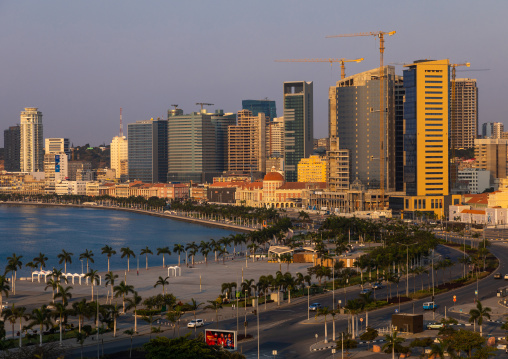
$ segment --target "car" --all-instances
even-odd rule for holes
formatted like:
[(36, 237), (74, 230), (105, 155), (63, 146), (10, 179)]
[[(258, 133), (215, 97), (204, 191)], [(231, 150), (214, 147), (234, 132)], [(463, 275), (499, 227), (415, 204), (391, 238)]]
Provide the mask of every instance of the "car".
[(187, 325), (188, 328), (195, 328), (204, 326), (204, 323), (203, 319), (194, 319), (196, 320), (191, 320)]
[(505, 280), (508, 280), (508, 274), (505, 274), (504, 277)]
[(317, 311), (317, 310), (322, 308), (322, 305), (319, 303), (313, 303), (309, 306), (309, 310), (316, 311)]
[(360, 293), (361, 294), (366, 294), (371, 293), (371, 290), (367, 288), (365, 288), (361, 290)]
[(501, 273), (497, 273), (495, 274), (494, 275), (494, 279), (501, 279), (502, 278), (502, 274)]
[(433, 322), (427, 324), (426, 328), (431, 330), (434, 329), (439, 329), (443, 327), (444, 325), (443, 323)]
[(382, 289), (384, 286), (380, 283), (374, 283), (372, 286), (373, 289)]

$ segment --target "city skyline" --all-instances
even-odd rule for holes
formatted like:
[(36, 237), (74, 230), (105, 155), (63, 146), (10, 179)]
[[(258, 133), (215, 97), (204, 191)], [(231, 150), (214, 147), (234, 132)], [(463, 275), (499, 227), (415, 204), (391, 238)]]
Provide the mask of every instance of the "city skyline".
[[(38, 107), (45, 115), (45, 129), (48, 137), (65, 137), (75, 144), (107, 144), (119, 131), (119, 108), (124, 107), (124, 124), (164, 116), (171, 104), (177, 103), (187, 113), (200, 110), (195, 102), (215, 103), (207, 109), (212, 113), (217, 109), (235, 113), (241, 109), (242, 99), (274, 99), (279, 109), (283, 107), (281, 86), (284, 81), (312, 81), (314, 85), (314, 130), (316, 138), (327, 137), (327, 89), (339, 79), (340, 67), (326, 64), (274, 63), (277, 58), (366, 58), (362, 63), (349, 63), (346, 67), (346, 76), (379, 67), (378, 41), (374, 37), (326, 39), (327, 35), (373, 31), (398, 31), (386, 41), (385, 62), (409, 63), (422, 58), (449, 58), (451, 63), (471, 62), (471, 69), (491, 69), (477, 72), (457, 70), (457, 78), (476, 78), (480, 89), (479, 104), (480, 123), (505, 121), (501, 116), (503, 80), (496, 73), (501, 71), (504, 48), (497, 46), (506, 27), (503, 16), (508, 4), (501, 2), (447, 2), (403, 3), (388, 1), (381, 6), (365, 6), (363, 2), (323, 2), (317, 7), (304, 2), (262, 2), (254, 4), (219, 2), (175, 5), (157, 2), (149, 6), (134, 2), (101, 2), (45, 3), (30, 1), (22, 3), (2, 3), (0, 28), (5, 35), (1, 38), (3, 71), (1, 76), (0, 117), (5, 128), (17, 124), (19, 113), (25, 107)], [(396, 74), (402, 74), (402, 66), (396, 66)]]

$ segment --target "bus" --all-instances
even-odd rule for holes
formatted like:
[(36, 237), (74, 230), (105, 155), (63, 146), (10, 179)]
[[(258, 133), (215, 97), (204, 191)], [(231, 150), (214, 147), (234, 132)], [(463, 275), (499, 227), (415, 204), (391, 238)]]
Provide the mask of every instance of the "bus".
[(506, 297), (508, 291), (508, 287), (502, 287), (497, 290), (497, 297)]

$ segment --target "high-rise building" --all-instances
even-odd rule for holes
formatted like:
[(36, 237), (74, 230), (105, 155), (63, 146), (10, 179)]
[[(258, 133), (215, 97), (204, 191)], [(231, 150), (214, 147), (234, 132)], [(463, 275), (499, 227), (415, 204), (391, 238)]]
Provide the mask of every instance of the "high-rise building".
[(115, 170), (115, 177), (118, 179), (124, 179), (128, 178), (128, 141), (126, 136), (115, 136), (112, 140), (110, 147), (110, 168)]
[(262, 113), (266, 116), (269, 117), (270, 121), (277, 117), (276, 108), (276, 102), (268, 99), (262, 100), (242, 100), (242, 109), (249, 110), (252, 114), (252, 116), (256, 116), (260, 113)]
[(69, 144), (69, 139), (65, 138), (46, 138), (45, 141), (45, 154), (54, 153), (64, 152), (67, 155), (71, 154), (70, 153)]
[(241, 174), (247, 174), (253, 171), (264, 172), (266, 168), (266, 129), (270, 119), (263, 113), (259, 113), (255, 116), (248, 110), (243, 110), (238, 112), (237, 117), (239, 123), (235, 126), (229, 126), (228, 131), (228, 171), (232, 173)]
[(168, 121), (159, 119), (155, 120), (151, 119), (128, 124), (128, 177), (130, 181), (138, 180), (149, 183), (166, 183), (168, 170), (168, 153), (167, 149), (168, 133)]
[(214, 114), (206, 113), (206, 109), (199, 112), (195, 112), (185, 115), (180, 112), (172, 113), (168, 112), (168, 148), (169, 159), (168, 166), (168, 180), (171, 182), (186, 182), (193, 181), (194, 183), (211, 182), (214, 176), (221, 174), (222, 170), (218, 170), (217, 161), (217, 156), (223, 156), (223, 153), (217, 153), (216, 148), (216, 127), (212, 121)]
[(467, 78), (455, 79), (455, 99), (452, 98), (452, 94), (450, 92), (451, 120), (452, 125), (450, 138), (452, 146), (456, 149), (474, 148), (474, 141), (477, 137), (478, 129), (478, 90), (476, 80)]
[(284, 122), (285, 126), (284, 131), (285, 138), (284, 145), (284, 164), (285, 178), (287, 182), (297, 182), (297, 166), (299, 161), (303, 158), (308, 157), (312, 154), (313, 148), (313, 82), (296, 81), (294, 82), (284, 82), (283, 86), (284, 106)]
[(43, 134), (42, 113), (36, 108), (25, 108), (25, 110), (21, 112), (20, 121), (20, 171), (25, 172), (30, 172), (43, 171), (44, 167), (43, 148)]
[(488, 138), (497, 139), (501, 138), (501, 135), (504, 131), (504, 126), (502, 123), (496, 122), (490, 122), (482, 124), (482, 138), (486, 139)]
[(57, 152), (53, 152), (45, 153), (44, 158), (44, 163), (45, 181), (51, 184), (52, 187), (54, 187), (55, 182), (59, 182), (68, 179), (69, 175), (68, 160), (68, 155), (64, 152), (55, 151)]
[(268, 124), (266, 136), (267, 136), (266, 142), (267, 148), (266, 152), (269, 158), (279, 158), (284, 157), (284, 117), (278, 117), (273, 119), (273, 121)]
[(20, 171), (20, 126), (10, 126), (8, 129), (4, 130), (4, 170), (12, 172), (16, 172)]
[(395, 191), (400, 192), (404, 191), (404, 101), (405, 91), (402, 77), (396, 77), (395, 82), (395, 138), (393, 142), (395, 148), (394, 149), (395, 185)]
[(79, 179), (80, 180), (85, 176), (87, 176), (87, 174), (92, 172), (92, 163), (88, 161), (81, 161), (77, 160), (79, 161), (70, 161), (67, 163), (68, 167), (68, 177), (69, 181), (75, 181)]
[(216, 166), (216, 171), (219, 172), (226, 171), (228, 167), (228, 130), (229, 126), (233, 126), (237, 124), (236, 114), (232, 113), (224, 113), (223, 110), (216, 110), (214, 114), (211, 117), (211, 122), (215, 129)]
[(322, 157), (316, 155), (312, 155), (308, 158), (302, 158), (298, 164), (298, 182), (327, 182), (328, 167), (328, 163), (326, 159)]
[[(330, 155), (332, 159), (337, 157), (337, 150), (348, 150), (350, 157), (349, 183), (359, 182), (368, 189), (380, 189), (380, 114), (380, 90), (379, 69), (374, 69), (342, 79), (329, 89), (329, 107)], [(397, 94), (401, 100), (403, 93), (399, 90), (395, 91), (396, 85), (402, 82), (400, 76), (395, 76), (395, 70), (393, 66), (384, 66), (383, 91), (385, 100), (384, 123), (384, 154), (385, 164), (384, 169), (385, 179), (384, 188), (388, 190), (395, 190), (396, 158), (396, 113), (395, 103)], [(333, 179), (339, 172), (335, 167), (340, 162), (330, 163), (330, 183), (337, 182)], [(401, 121), (402, 117), (398, 112)]]
[(504, 178), (508, 177), (508, 139), (475, 139), (475, 168), (483, 169), (489, 171), (492, 178)]

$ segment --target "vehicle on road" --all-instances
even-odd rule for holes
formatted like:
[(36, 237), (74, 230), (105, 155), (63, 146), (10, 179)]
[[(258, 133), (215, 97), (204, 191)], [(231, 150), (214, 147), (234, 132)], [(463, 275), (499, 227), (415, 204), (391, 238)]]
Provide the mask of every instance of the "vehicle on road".
[(423, 309), (426, 310), (431, 310), (437, 308), (437, 305), (433, 302), (424, 302), (423, 305)]
[(319, 303), (312, 303), (311, 305), (310, 303), (309, 309), (313, 311), (317, 311), (317, 310), (322, 308), (322, 305)]
[(500, 287), (502, 288), (498, 288), (497, 293), (497, 297), (506, 297), (506, 296), (508, 292), (508, 287)]
[(501, 279), (502, 278), (502, 274), (501, 273), (497, 273), (495, 274), (494, 275), (494, 279)]
[(508, 280), (508, 274), (505, 274), (504, 277), (505, 280)]
[(371, 292), (371, 290), (367, 288), (365, 288), (361, 290), (360, 293), (361, 294), (367, 294)]
[(444, 325), (443, 323), (433, 322), (427, 324), (426, 328), (431, 330), (435, 329), (439, 329), (443, 327)]
[(374, 283), (372, 286), (373, 289), (381, 289), (385, 287), (380, 283)]
[(196, 320), (191, 320), (187, 325), (188, 328), (195, 328), (204, 326), (204, 323), (203, 319), (194, 319)]

